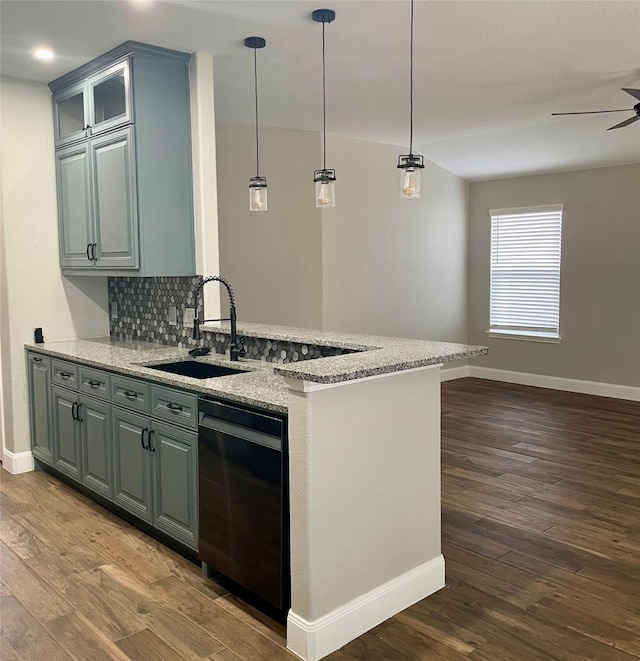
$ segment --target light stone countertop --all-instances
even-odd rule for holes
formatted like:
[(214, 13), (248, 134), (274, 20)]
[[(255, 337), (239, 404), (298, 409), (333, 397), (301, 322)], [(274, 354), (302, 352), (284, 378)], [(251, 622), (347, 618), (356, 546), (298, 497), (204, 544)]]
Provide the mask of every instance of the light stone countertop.
[[(287, 412), (287, 388), (283, 377), (313, 381), (319, 383), (335, 383), (484, 355), (489, 351), (486, 347), (420, 340), (372, 336), (244, 323), (238, 325), (238, 335), (248, 337), (258, 337), (286, 342), (295, 342), (361, 350), (355, 353), (284, 364), (277, 364), (245, 359), (232, 363), (220, 354), (214, 353), (196, 360), (246, 370), (247, 373), (206, 379), (198, 379), (150, 369), (149, 365), (190, 359), (186, 349), (144, 342), (133, 342), (109, 337), (49, 342), (41, 344), (25, 344), (26, 349), (56, 358), (78, 362), (92, 367), (188, 390), (200, 394), (227, 399), (282, 413)], [(228, 325), (203, 325), (202, 329), (215, 333), (228, 332)]]

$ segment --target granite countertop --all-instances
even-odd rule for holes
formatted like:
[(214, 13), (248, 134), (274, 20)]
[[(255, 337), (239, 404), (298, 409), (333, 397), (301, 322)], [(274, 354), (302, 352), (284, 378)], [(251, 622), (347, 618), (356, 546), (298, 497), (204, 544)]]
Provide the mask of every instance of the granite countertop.
[[(108, 337), (50, 342), (43, 344), (25, 344), (27, 349), (58, 358), (79, 362), (89, 366), (188, 390), (202, 394), (223, 398), (279, 412), (287, 412), (287, 388), (284, 377), (329, 384), (485, 355), (488, 351), (487, 347), (409, 339), (362, 335), (246, 323), (238, 325), (238, 334), (245, 337), (254, 337), (351, 349), (358, 352), (285, 364), (277, 364), (245, 359), (232, 363), (220, 354), (214, 353), (196, 360), (203, 362), (241, 369), (247, 373), (207, 379), (197, 379), (152, 369), (150, 365), (190, 359), (187, 349), (149, 343), (123, 340)], [(228, 325), (203, 325), (202, 330), (229, 333)]]
[[(274, 372), (288, 378), (301, 379), (321, 383), (335, 383), (463, 359), (479, 357), (488, 353), (488, 347), (424, 340), (366, 335), (249, 323), (238, 323), (237, 328), (239, 336), (264, 338), (287, 342), (305, 343), (351, 349), (359, 352), (332, 357), (274, 365)], [(202, 325), (202, 331), (229, 333), (229, 324)]]

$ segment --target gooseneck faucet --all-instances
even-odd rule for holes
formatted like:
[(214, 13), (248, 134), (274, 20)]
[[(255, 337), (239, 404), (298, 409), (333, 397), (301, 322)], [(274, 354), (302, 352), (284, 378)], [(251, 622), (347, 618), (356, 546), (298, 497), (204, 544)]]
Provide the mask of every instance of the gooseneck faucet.
[[(233, 291), (228, 281), (220, 276), (214, 275), (205, 277), (196, 289), (194, 294), (195, 310), (193, 333), (193, 339), (198, 340), (201, 338), (200, 325), (207, 322), (220, 321), (230, 321), (231, 331), (231, 336), (229, 345), (230, 361), (238, 361), (239, 356), (245, 354), (238, 343), (235, 299)], [(216, 280), (226, 288), (228, 294), (230, 305), (230, 315), (228, 318), (203, 320), (198, 319), (199, 309), (199, 295), (205, 284)]]

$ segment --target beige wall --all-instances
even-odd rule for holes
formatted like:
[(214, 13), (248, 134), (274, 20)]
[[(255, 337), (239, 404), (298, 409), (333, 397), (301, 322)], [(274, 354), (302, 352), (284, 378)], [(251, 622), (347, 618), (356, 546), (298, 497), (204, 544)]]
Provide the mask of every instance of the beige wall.
[(219, 126), (217, 130), (220, 249), (221, 271), (237, 290), (239, 318), (248, 321), (463, 342), (467, 341), (467, 214), (468, 186), (463, 180), (429, 162), (423, 176), (423, 197), (419, 200), (401, 200), (398, 195), (397, 155), (403, 148), (328, 135), (328, 166), (337, 168), (337, 205), (334, 209), (316, 210), (314, 201), (313, 170), (321, 164), (321, 142), (319, 133), (278, 130), (261, 131), (262, 168), (269, 181), (269, 211), (265, 214), (248, 212), (248, 179), (253, 173), (254, 134), (251, 128)]
[(43, 326), (45, 341), (108, 334), (106, 278), (62, 278), (59, 266), (51, 94), (45, 85), (3, 78), (1, 84), (2, 160), (2, 210), (0, 226), (1, 313), (0, 342), (5, 422), (4, 427), (6, 448), (14, 454), (30, 450), (28, 414), (28, 401), (23, 343), (33, 341), (33, 328)]
[(337, 171), (336, 208), (325, 210), (323, 220), (323, 316), (325, 329), (458, 342), (467, 342), (467, 216), (468, 186), (464, 181), (433, 163), (427, 162), (422, 174), (422, 197), (417, 200), (400, 199), (397, 157), (404, 148), (334, 136), (328, 136), (328, 165)]
[[(320, 158), (320, 141), (317, 133), (280, 130), (262, 130), (260, 136), (261, 172), (268, 180), (268, 212), (248, 212), (248, 179), (255, 174), (255, 135), (252, 127), (232, 127), (223, 125), (216, 127), (217, 152), (220, 265), (220, 273), (229, 280), (236, 294), (239, 320), (315, 328), (322, 327), (322, 224), (320, 211), (315, 209), (313, 175)], [(223, 297), (221, 304), (224, 313), (227, 307)]]
[[(538, 374), (640, 387), (640, 165), (623, 166), (473, 183), (470, 188), (469, 342), (490, 345), (489, 356), (482, 359), (482, 366)], [(562, 242), (560, 321), (561, 344), (555, 344), (488, 338), (485, 332), (488, 328), (490, 222), (488, 214), (489, 209), (552, 204), (564, 204)]]

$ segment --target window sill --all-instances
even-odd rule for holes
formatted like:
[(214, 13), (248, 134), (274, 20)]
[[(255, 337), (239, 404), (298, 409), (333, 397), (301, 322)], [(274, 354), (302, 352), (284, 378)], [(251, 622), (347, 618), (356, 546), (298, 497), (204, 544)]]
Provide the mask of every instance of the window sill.
[(559, 335), (538, 333), (522, 331), (492, 330), (489, 330), (485, 332), (489, 337), (496, 338), (518, 340), (556, 344), (561, 342), (561, 338)]

